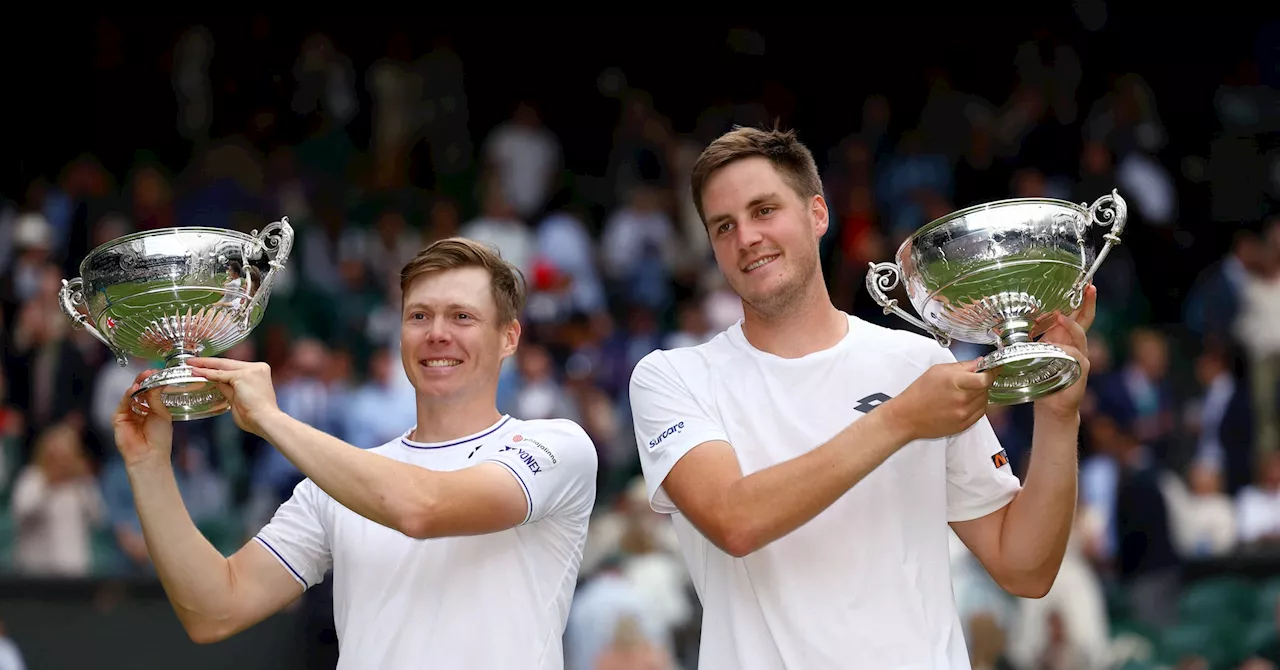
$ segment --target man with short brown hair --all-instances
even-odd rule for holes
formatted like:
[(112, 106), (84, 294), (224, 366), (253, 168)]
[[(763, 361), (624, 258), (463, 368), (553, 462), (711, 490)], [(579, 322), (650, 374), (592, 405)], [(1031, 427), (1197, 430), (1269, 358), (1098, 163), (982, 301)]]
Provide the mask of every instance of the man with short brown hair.
[[(974, 361), (961, 363), (931, 339), (865, 322), (834, 308), (823, 279), (817, 246), (830, 221), (813, 158), (792, 132), (739, 128), (714, 141), (692, 171), (692, 189), (720, 270), (743, 304), (744, 319), (703, 345), (652, 352), (637, 364), (630, 380), (630, 399), (640, 458), (651, 507), (671, 516), (703, 608), (700, 666), (741, 670), (868, 668), (966, 668), (970, 662), (951, 592), (948, 523), (1000, 585), (1015, 595), (1039, 598), (1051, 587), (1063, 557), (1076, 499), (1076, 442), (1084, 380), (1036, 403), (1032, 459), (1024, 488), (1015, 476), (985, 415), (994, 372), (976, 372)], [(1067, 349), (1087, 369), (1085, 329), (1092, 318), (1096, 292), (1090, 288), (1077, 321), (1063, 318), (1041, 338)]]
[(155, 391), (148, 398), (151, 414), (136, 414), (127, 391), (115, 415), (116, 441), (129, 474), (149, 551), (176, 613), (193, 640), (210, 643), (231, 636), (281, 609), (333, 570), (335, 616), (341, 648), (339, 668), (522, 668), (560, 670), (563, 666), (562, 638), (595, 498), (596, 452), (591, 440), (577, 423), (563, 419), (525, 421), (500, 414), (495, 403), (501, 361), (516, 352), (525, 297), (520, 273), (488, 247), (456, 237), (431, 244), (402, 269), (402, 362), (417, 395), (417, 425), (389, 444), (363, 451), (287, 416), (277, 407), (268, 365), (205, 357), (187, 361), (228, 396), (237, 425), (268, 440), (307, 476), (267, 525), (235, 555), (225, 558), (202, 537), (183, 508), (169, 463), (172, 423)]

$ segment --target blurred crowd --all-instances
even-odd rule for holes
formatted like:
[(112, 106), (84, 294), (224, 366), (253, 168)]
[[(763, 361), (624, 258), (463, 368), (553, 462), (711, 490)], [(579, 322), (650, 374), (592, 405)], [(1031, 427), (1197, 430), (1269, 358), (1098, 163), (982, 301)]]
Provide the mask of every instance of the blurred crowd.
[[(764, 104), (712, 108), (685, 133), (645, 91), (622, 87), (604, 178), (587, 178), (563, 158), (560, 129), (542, 123), (539, 100), (520, 100), (507, 121), (472, 138), (461, 58), (442, 43), (419, 57), (383, 58), (362, 71), (323, 34), (302, 42), (291, 74), (291, 108), (252, 114), (235, 133), (211, 133), (213, 33), (197, 26), (181, 36), (174, 47), (175, 132), (193, 147), (183, 166), (142, 159), (125, 175), (112, 174), (89, 152), (20, 192), (0, 194), (0, 439), (0, 566), (20, 574), (43, 577), (152, 575), (126, 477), (113, 451), (111, 417), (124, 389), (155, 361), (133, 360), (124, 368), (59, 310), (57, 293), (91, 248), (129, 232), (199, 224), (249, 231), (287, 214), (298, 236), (261, 326), (224, 356), (271, 363), (281, 407), (288, 413), (365, 449), (395, 438), (414, 424), (414, 398), (399, 362), (399, 268), (425, 244), (454, 234), (490, 242), (524, 273), (530, 288), (522, 346), (503, 371), (499, 409), (519, 418), (570, 417), (584, 426), (600, 452), (599, 498), (565, 644), (574, 670), (694, 667), (699, 610), (668, 523), (646, 505), (628, 412), (627, 381), (632, 366), (650, 350), (702, 343), (741, 317), (741, 305), (720, 279), (689, 193), (688, 173), (702, 145), (733, 124), (762, 125), (774, 118)], [(1151, 87), (1140, 74), (1099, 71), (1066, 44), (1028, 42), (1011, 55), (1017, 83), (998, 100), (957, 89), (943, 70), (935, 71), (923, 106), (905, 106), (883, 95), (865, 97), (854, 131), (833, 147), (811, 145), (823, 171), (834, 223), (821, 245), (836, 306), (881, 324), (910, 328), (881, 312), (862, 287), (868, 262), (887, 260), (912, 230), (959, 207), (1007, 197), (1050, 197), (1088, 203), (1116, 188), (1130, 203), (1125, 240), (1098, 272), (1099, 314), (1090, 338), (1090, 396), (1083, 419), (1078, 527), (1057, 585), (1045, 600), (1005, 598), (958, 541), (953, 555), (957, 601), (977, 668), (1102, 668), (1114, 665), (1118, 630), (1148, 630), (1151, 644), (1174, 644), (1164, 632), (1183, 627), (1184, 566), (1191, 562), (1272, 549), (1280, 539), (1280, 217), (1280, 169), (1243, 179), (1232, 157), (1257, 155), (1280, 128), (1277, 97), (1247, 66), (1217, 91), (1217, 124), (1184, 144), (1211, 147), (1206, 157), (1175, 152)], [(174, 461), (186, 506), (207, 537), (229, 554), (262, 526), (302, 476), (288, 461), (224, 417), (176, 425)], [(1030, 458), (1031, 408), (1017, 405), (988, 414), (1020, 475)], [(1279, 663), (1273, 602), (1241, 625), (1262, 631), (1228, 662)], [(1175, 261), (1189, 236), (1231, 240), (1221, 258), (1203, 269)], [(368, 86), (373, 127), (368, 146), (359, 148), (345, 129), (360, 103), (355, 86)], [(1178, 186), (1192, 180), (1211, 194), (1207, 220), (1185, 220)], [(1197, 272), (1169, 315), (1164, 277)], [(1177, 658), (1188, 664), (1221, 652), (1216, 637)], [(1109, 80), (1105, 95), (1087, 100), (1081, 86)], [(957, 343), (957, 358), (972, 358), (987, 350)], [(280, 139), (287, 124), (302, 129), (299, 141)]]

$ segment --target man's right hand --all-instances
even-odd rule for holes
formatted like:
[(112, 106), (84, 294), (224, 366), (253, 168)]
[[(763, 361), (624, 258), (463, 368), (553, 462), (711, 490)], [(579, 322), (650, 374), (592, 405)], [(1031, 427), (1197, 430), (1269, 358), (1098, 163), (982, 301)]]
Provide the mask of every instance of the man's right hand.
[(995, 370), (974, 373), (978, 360), (934, 365), (898, 396), (884, 403), (877, 411), (886, 413), (889, 420), (904, 431), (909, 441), (947, 437), (964, 431), (985, 415), (988, 405), (988, 391), (997, 376)]
[(150, 462), (169, 465), (173, 432), (171, 415), (165, 406), (158, 388), (148, 392), (145, 396), (149, 411), (135, 404), (132, 396), (138, 389), (142, 381), (155, 371), (149, 370), (141, 373), (125, 393), (113, 416), (113, 425), (116, 445), (127, 468)]

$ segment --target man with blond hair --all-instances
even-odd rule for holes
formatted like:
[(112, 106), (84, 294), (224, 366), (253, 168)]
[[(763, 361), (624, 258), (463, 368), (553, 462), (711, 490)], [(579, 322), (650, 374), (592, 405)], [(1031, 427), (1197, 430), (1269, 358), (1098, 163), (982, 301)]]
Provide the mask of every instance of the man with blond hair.
[[(979, 372), (928, 338), (868, 323), (834, 308), (823, 280), (818, 249), (830, 217), (813, 157), (792, 132), (739, 128), (717, 139), (703, 152), (692, 172), (692, 192), (721, 271), (743, 304), (745, 318), (705, 344), (649, 354), (636, 366), (629, 385), (639, 454), (652, 507), (671, 516), (704, 609), (699, 667), (741, 670), (930, 669), (970, 667), (951, 589), (948, 524), (1008, 593), (1035, 598), (1048, 592), (1063, 559), (1076, 499), (1076, 444), (1084, 379), (1036, 403), (1032, 462), (1022, 487), (985, 416), (994, 372)], [(1096, 293), (1090, 288), (1078, 320), (1062, 318), (1042, 338), (1069, 351), (1088, 372), (1085, 331), (1093, 316)]]
[(563, 667), (562, 638), (595, 498), (596, 452), (583, 428), (565, 419), (525, 421), (500, 414), (495, 404), (500, 365), (517, 350), (525, 288), (518, 272), (488, 247), (456, 237), (431, 244), (402, 269), (401, 363), (417, 393), (417, 424), (391, 442), (365, 452), (287, 416), (277, 406), (267, 364), (198, 357), (187, 362), (227, 394), (237, 425), (271, 443), (307, 476), (264, 528), (236, 554), (225, 559), (199, 532), (183, 508), (169, 462), (172, 422), (155, 391), (147, 398), (150, 414), (137, 413), (127, 391), (115, 415), (116, 440), (129, 474), (149, 551), (175, 612), (194, 641), (221, 641), (278, 611), (333, 570), (335, 617), (340, 646), (339, 669), (506, 668), (557, 670)]

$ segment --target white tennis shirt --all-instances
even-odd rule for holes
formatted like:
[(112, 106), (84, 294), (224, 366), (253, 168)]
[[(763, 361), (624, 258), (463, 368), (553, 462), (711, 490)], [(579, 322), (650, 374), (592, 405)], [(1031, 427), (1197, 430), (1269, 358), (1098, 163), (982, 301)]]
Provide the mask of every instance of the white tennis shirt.
[(303, 481), (256, 537), (305, 588), (316, 585), (332, 567), (335, 619), (340, 649), (339, 670), (527, 668), (533, 670), (560, 670), (563, 666), (562, 638), (577, 577), (596, 490), (597, 455), (592, 441), (578, 424), (562, 419), (524, 421), (505, 416), (499, 422), (469, 437), (444, 443), (418, 443), (403, 437), (372, 450), (387, 457), (433, 470), (451, 471), (490, 461), (503, 465), (523, 487), (531, 509), (522, 526), (486, 535), (417, 540), (360, 516), (343, 507), (309, 480)]
[(648, 354), (634, 370), (629, 389), (638, 446), (652, 508), (672, 515), (687, 565), (704, 608), (699, 667), (715, 670), (955, 669), (971, 667), (952, 593), (947, 523), (980, 518), (1008, 504), (1020, 487), (986, 418), (951, 438), (910, 442), (810, 522), (746, 557), (736, 558), (713, 546), (674, 506), (661, 486), (674, 464), (700, 443), (722, 439), (732, 445), (745, 475), (802, 455), (825, 442), (884, 401), (902, 392), (932, 364), (955, 361), (953, 354), (930, 339), (849, 317), (849, 332), (835, 347), (796, 359), (786, 359), (755, 349), (744, 337), (740, 322), (703, 345)]

